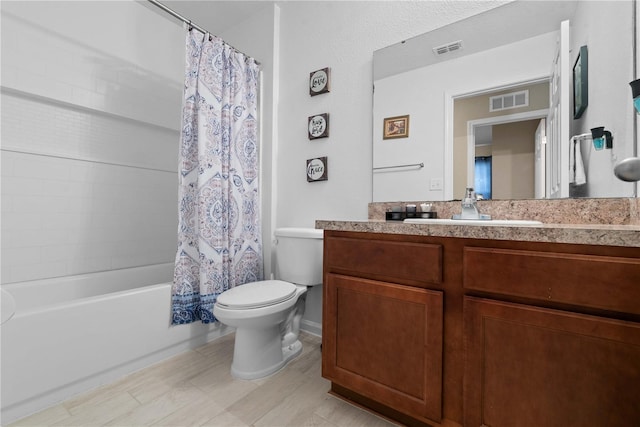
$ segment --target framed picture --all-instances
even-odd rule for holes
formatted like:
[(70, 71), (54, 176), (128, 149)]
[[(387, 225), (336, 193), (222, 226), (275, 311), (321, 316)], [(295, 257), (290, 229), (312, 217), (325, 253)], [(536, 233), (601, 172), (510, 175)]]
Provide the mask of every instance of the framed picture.
[(409, 136), (409, 115), (405, 115), (401, 116), (398, 116), (386, 118), (384, 120), (383, 139), (405, 138)]
[(580, 118), (588, 106), (588, 56), (587, 45), (581, 47), (577, 58), (573, 68), (573, 90), (574, 112), (574, 119)]
[(330, 68), (327, 67), (310, 73), (309, 84), (309, 90), (310, 96), (313, 96), (329, 92), (330, 90)]
[(308, 117), (308, 138), (311, 140), (320, 138), (324, 138), (329, 136), (329, 113), (325, 113), (317, 115)]
[(327, 157), (320, 157), (318, 158), (310, 159), (306, 161), (307, 167), (307, 181), (310, 182), (324, 181), (328, 180)]

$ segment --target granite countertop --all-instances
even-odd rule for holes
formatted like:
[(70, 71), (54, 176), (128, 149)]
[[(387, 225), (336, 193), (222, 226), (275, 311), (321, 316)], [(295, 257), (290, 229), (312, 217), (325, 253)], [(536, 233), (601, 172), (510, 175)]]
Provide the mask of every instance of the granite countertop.
[(498, 226), (438, 224), (412, 224), (400, 222), (379, 220), (355, 221), (344, 221), (316, 220), (316, 228), (328, 230), (417, 235), (440, 237), (447, 237), (542, 242), (634, 247), (640, 247), (640, 225), (567, 224), (546, 224), (531, 226)]

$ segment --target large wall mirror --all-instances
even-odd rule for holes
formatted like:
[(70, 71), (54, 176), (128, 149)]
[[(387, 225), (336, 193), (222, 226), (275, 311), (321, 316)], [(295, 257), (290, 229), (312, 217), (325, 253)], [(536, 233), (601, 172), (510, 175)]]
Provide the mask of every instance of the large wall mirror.
[[(474, 187), (484, 198), (506, 199), (577, 197), (635, 197), (636, 185), (618, 180), (613, 173), (614, 165), (624, 158), (637, 155), (635, 118), (629, 85), (635, 74), (635, 0), (617, 1), (545, 1), (518, 0), (374, 52), (373, 163), (373, 202), (460, 199), (466, 187)], [(597, 150), (590, 138), (577, 138), (602, 125), (613, 135), (613, 148)], [(391, 138), (384, 134), (394, 125), (392, 118), (409, 116), (403, 137)], [(582, 106), (583, 112), (574, 115), (574, 106)]]

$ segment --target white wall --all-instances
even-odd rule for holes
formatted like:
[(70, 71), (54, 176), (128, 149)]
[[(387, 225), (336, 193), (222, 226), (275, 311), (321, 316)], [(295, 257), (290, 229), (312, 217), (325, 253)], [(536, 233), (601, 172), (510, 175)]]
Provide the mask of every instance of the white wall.
[[(281, 4), (280, 92), (277, 148), (278, 154), (276, 223), (280, 226), (313, 226), (316, 219), (367, 219), (367, 205), (372, 199), (372, 63), (373, 51), (495, 6), (495, 2), (455, 2), (432, 1), (418, 2), (390, 1), (384, 2), (362, 1), (311, 1), (307, 2), (285, 2)], [(307, 136), (307, 119), (311, 114), (330, 113), (330, 137), (309, 142)], [(331, 93), (309, 97), (308, 84), (309, 72), (331, 66)], [(319, 156), (328, 156), (328, 181), (310, 183), (306, 182), (306, 160)]]
[[(277, 119), (277, 135), (274, 141), (275, 188), (277, 192), (275, 211), (276, 226), (292, 226), (313, 227), (316, 219), (343, 220), (363, 220), (367, 218), (368, 203), (372, 201), (372, 104), (373, 100), (372, 61), (373, 51), (496, 6), (496, 2), (438, 1), (413, 2), (402, 1), (293, 1), (280, 3), (279, 52), (280, 71)], [(312, 330), (321, 323), (321, 286), (309, 290), (303, 327)], [(330, 137), (311, 141), (307, 138), (307, 120), (310, 115), (330, 113)], [(311, 97), (308, 88), (309, 73), (325, 67), (331, 67), (331, 92)], [(306, 179), (306, 159), (328, 156), (328, 181), (309, 183)]]
[(173, 261), (176, 242), (177, 212), (177, 159), (183, 66), (183, 33), (180, 26), (156, 15), (132, 1), (109, 2), (16, 2), (2, 1), (2, 283), (15, 282)]

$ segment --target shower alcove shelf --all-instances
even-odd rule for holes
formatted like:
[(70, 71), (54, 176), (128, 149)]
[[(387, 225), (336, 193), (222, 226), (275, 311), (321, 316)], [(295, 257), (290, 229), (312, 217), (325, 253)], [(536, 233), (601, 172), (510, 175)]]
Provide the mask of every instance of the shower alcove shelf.
[[(332, 381), (332, 393), (407, 425), (483, 426), (598, 425), (640, 425), (640, 316), (640, 227), (631, 227), (619, 235), (630, 237), (631, 245), (600, 245), (594, 232), (590, 241), (578, 244), (556, 241), (523, 241), (534, 231), (522, 229), (482, 230), (483, 227), (410, 226), (406, 224), (317, 221), (316, 227), (324, 228), (323, 376)], [(544, 240), (559, 233), (552, 227), (539, 227), (537, 236)]]

